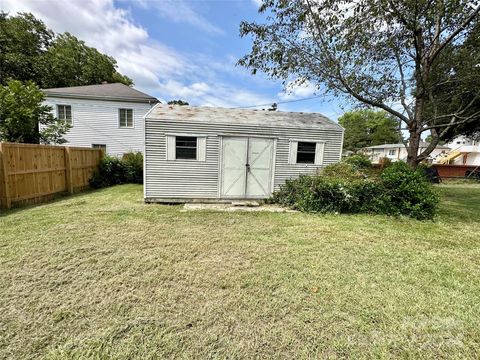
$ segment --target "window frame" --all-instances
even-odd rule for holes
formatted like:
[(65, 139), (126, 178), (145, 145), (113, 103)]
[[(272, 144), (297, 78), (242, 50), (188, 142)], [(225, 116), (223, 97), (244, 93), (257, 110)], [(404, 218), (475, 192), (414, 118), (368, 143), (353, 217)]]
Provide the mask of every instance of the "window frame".
[[(317, 153), (317, 142), (311, 141), (297, 141), (297, 147), (295, 163), (298, 164), (304, 164), (315, 165), (315, 160)], [(311, 151), (307, 152), (308, 151), (303, 151), (300, 153), (305, 154), (313, 154), (313, 156), (312, 162), (304, 162), (306, 161), (299, 162), (299, 152), (300, 154), (299, 148), (301, 143), (306, 144), (313, 145), (313, 153)]]
[[(57, 119), (62, 120), (71, 127), (75, 126), (74, 125), (73, 108), (71, 104), (56, 104), (56, 115)], [(60, 118), (60, 107), (65, 107), (63, 108), (70, 107), (70, 123), (68, 123), (66, 117), (62, 118)], [(65, 116), (66, 115), (66, 111), (64, 108), (64, 114)]]
[[(184, 161), (189, 162), (193, 161), (202, 162), (206, 162), (207, 145), (207, 141), (208, 137), (206, 134), (190, 133), (165, 133), (165, 161)], [(196, 146), (196, 159), (176, 159), (176, 137), (194, 137), (197, 139)]]
[[(134, 109), (132, 108), (118, 108), (118, 128), (121, 129), (134, 129), (135, 127), (134, 113)], [(125, 120), (125, 122), (126, 126), (122, 126), (121, 123), (121, 115), (122, 111), (127, 111), (125, 112), (131, 111), (132, 115), (132, 126), (128, 126), (128, 116)]]
[[(309, 167), (311, 166), (318, 167), (324, 166), (324, 159), (327, 141), (323, 140), (316, 140), (300, 138), (289, 138), (289, 147), (288, 164), (296, 166)], [(313, 163), (297, 163), (298, 153), (298, 143), (302, 142), (311, 143), (315, 143), (315, 155)], [(293, 153), (296, 156), (293, 160)]]
[(91, 147), (93, 149), (100, 149), (104, 150), (105, 153), (107, 150), (107, 145), (105, 144), (93, 144), (92, 142)]
[[(196, 136), (176, 135), (178, 136), (175, 136), (175, 160), (197, 161), (198, 157), (198, 137)], [(179, 140), (179, 138), (186, 138), (195, 139), (195, 156), (190, 158), (191, 157), (178, 157), (178, 147), (190, 149), (194, 147), (190, 146), (180, 146), (176, 144)]]

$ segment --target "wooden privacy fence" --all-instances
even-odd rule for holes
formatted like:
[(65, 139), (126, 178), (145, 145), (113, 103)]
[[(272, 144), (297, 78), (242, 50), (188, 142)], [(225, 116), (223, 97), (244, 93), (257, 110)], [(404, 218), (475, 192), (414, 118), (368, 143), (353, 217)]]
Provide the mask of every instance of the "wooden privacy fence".
[(9, 143), (0, 143), (0, 208), (6, 209), (26, 203), (34, 203), (46, 201), (59, 193), (72, 193), (80, 191), (88, 187), (88, 181), (103, 156), (103, 150), (97, 149), (75, 147)]

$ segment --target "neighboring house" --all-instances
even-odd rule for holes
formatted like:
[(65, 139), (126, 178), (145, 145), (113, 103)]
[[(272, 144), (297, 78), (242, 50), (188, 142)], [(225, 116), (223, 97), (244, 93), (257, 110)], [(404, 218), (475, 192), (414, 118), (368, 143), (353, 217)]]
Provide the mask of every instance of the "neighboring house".
[(451, 142), (447, 143), (450, 146), (451, 150), (448, 154), (441, 158), (439, 162), (444, 164), (459, 165), (467, 165), (480, 166), (480, 144), (479, 142), (462, 135), (455, 137)]
[(198, 200), (209, 201), (231, 201), (235, 199), (259, 199), (266, 198), (286, 180), (297, 177), (301, 174), (312, 174), (325, 166), (339, 161), (341, 157), (344, 129), (321, 114), (213, 108), (199, 108), (184, 106), (171, 106), (158, 104), (145, 117), (145, 179), (144, 194), (146, 202), (185, 202)]
[(143, 152), (144, 144), (144, 115), (158, 102), (156, 98), (141, 92), (131, 87), (119, 83), (46, 89), (42, 90), (46, 96), (44, 104), (52, 106), (55, 116), (64, 120), (72, 126), (66, 135), (67, 145), (100, 148), (104, 148), (108, 154), (120, 156), (128, 152)]
[[(393, 162), (400, 161), (406, 161), (408, 153), (406, 148), (404, 144), (401, 143), (397, 144), (386, 144), (367, 147), (361, 149), (361, 152), (369, 157), (373, 163), (379, 163), (382, 159), (386, 158)], [(438, 145), (427, 158), (428, 161), (434, 163), (438, 162), (441, 157), (450, 152), (451, 149), (447, 146), (443, 145)], [(422, 152), (428, 147), (429, 143), (422, 142), (419, 147), (419, 154)]]
[(473, 143), (474, 141), (468, 137), (463, 135), (459, 135), (454, 138), (449, 142), (446, 145), (450, 147), (451, 149), (455, 149), (461, 146), (466, 145), (473, 145)]

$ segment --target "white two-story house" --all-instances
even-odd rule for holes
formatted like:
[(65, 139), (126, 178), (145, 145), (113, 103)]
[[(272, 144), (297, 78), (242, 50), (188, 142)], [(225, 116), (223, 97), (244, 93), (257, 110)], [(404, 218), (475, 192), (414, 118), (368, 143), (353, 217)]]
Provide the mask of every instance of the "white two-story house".
[(85, 147), (102, 148), (109, 154), (119, 156), (129, 152), (143, 152), (144, 146), (144, 115), (159, 101), (154, 97), (120, 83), (106, 84), (60, 88), (44, 89), (43, 91), (46, 96), (44, 103), (52, 107), (55, 116), (66, 121), (72, 127), (65, 136), (68, 145)]

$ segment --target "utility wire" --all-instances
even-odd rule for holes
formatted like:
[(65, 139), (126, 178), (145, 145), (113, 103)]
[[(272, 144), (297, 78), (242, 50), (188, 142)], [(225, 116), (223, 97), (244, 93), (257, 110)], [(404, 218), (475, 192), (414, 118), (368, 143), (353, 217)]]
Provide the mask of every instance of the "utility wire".
[(233, 107), (234, 109), (247, 108), (251, 108), (265, 106), (269, 106), (273, 104), (274, 103), (278, 105), (278, 104), (282, 104), (298, 102), (315, 99), (318, 98), (322, 97), (324, 95), (319, 95), (315, 96), (293, 100), (289, 100), (277, 102), (274, 101), (269, 103), (263, 104), (254, 105), (244, 106)]

